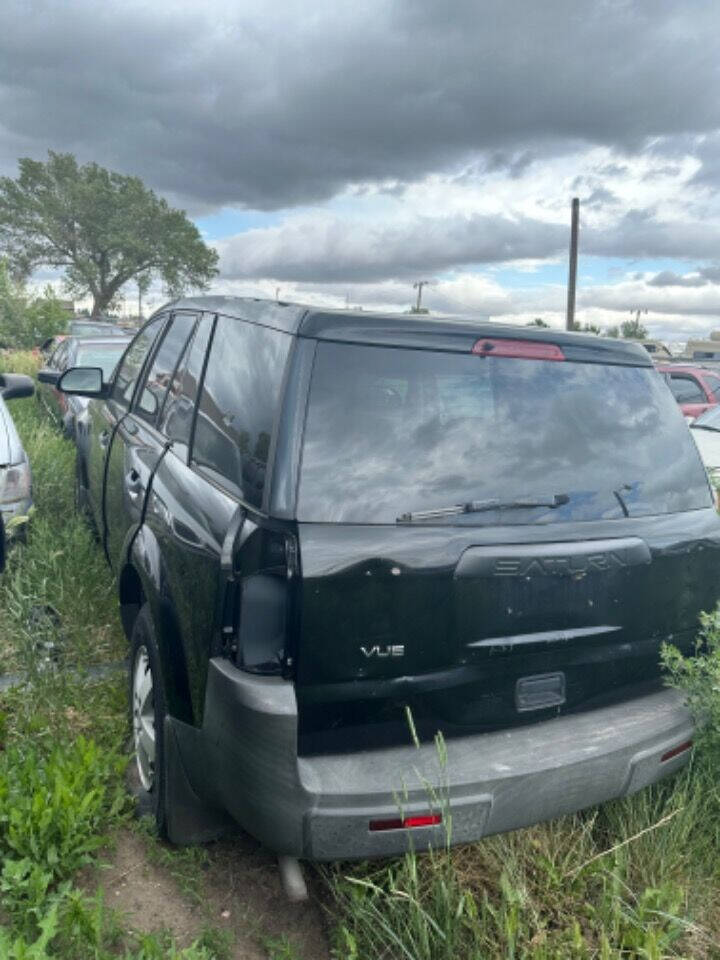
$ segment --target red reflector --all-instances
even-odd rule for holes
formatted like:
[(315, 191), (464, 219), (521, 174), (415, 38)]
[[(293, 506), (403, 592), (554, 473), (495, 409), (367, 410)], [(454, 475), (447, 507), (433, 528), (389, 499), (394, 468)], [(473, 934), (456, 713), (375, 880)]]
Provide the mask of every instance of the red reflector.
[(408, 816), (410, 817), (370, 821), (369, 826), (369, 831), (381, 831), (431, 826), (440, 824), (442, 821), (442, 814), (424, 814), (426, 815)]
[(662, 755), (660, 762), (665, 762), (692, 748), (693, 744), (693, 740), (689, 740), (673, 748)]
[(530, 359), (554, 361), (562, 361), (566, 359), (560, 347), (554, 344), (534, 341), (488, 338), (483, 338), (475, 342), (471, 353), (482, 356), (492, 356), (510, 358)]

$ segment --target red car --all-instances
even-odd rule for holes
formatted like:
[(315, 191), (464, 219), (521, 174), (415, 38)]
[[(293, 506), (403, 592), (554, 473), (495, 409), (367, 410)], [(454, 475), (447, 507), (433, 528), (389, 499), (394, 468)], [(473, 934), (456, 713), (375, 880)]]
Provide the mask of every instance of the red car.
[(685, 364), (658, 364), (657, 370), (668, 376), (671, 389), (685, 417), (697, 417), (706, 410), (720, 402), (720, 374), (698, 365)]

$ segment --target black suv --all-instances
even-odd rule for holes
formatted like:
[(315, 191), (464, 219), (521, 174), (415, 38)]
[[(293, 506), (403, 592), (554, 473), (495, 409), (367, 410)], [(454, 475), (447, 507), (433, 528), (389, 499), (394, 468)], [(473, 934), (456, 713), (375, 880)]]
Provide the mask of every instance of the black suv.
[(109, 384), (97, 369), (71, 368), (58, 382), (66, 391), (91, 396), (89, 450), (78, 462), (78, 500), (94, 520), (117, 578), (123, 622), (132, 646), (130, 685), (138, 774), (163, 832), (180, 842), (211, 836), (228, 815), (277, 852), (320, 859), (372, 856), (442, 842), (451, 813), (453, 843), (543, 820), (636, 790), (679, 767), (689, 756), (693, 728), (678, 693), (662, 688), (658, 653), (663, 640), (691, 650), (700, 611), (715, 606), (720, 580), (720, 522), (698, 453), (669, 390), (642, 347), (622, 341), (494, 324), (325, 310), (250, 299), (208, 297), (174, 302), (153, 316), (131, 343)]

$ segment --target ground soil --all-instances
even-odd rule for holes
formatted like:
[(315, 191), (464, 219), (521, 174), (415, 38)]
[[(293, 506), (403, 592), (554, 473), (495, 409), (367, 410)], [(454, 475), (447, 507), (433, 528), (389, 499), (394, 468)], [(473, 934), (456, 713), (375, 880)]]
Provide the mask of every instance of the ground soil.
[[(107, 905), (121, 912), (130, 930), (146, 932), (167, 928), (176, 938), (179, 946), (187, 946), (208, 926), (231, 931), (234, 938), (233, 960), (266, 960), (269, 955), (268, 941), (288, 937), (299, 960), (325, 960), (329, 957), (324, 911), (312, 894), (307, 903), (291, 904), (283, 894), (275, 858), (247, 835), (241, 834), (207, 845), (207, 862), (193, 868), (200, 875), (195, 895), (185, 892), (167, 864), (157, 862), (157, 841), (130, 827), (118, 831), (104, 859), (106, 865), (86, 877), (83, 884), (88, 889), (104, 888)], [(312, 885), (311, 870), (305, 872)]]

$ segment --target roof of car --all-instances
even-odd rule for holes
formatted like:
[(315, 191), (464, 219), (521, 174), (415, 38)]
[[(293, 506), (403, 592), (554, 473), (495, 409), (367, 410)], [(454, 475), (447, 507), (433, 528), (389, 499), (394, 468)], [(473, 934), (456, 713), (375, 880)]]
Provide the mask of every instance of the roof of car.
[(204, 311), (242, 319), (303, 337), (355, 343), (466, 351), (477, 338), (522, 339), (556, 344), (564, 349), (567, 359), (626, 364), (653, 367), (651, 356), (641, 346), (626, 340), (599, 337), (593, 334), (562, 331), (552, 328), (527, 327), (491, 321), (487, 318), (459, 318), (439, 316), (375, 312), (343, 309), (335, 310), (286, 302), (253, 298), (217, 296), (200, 296), (180, 299), (165, 305), (158, 313), (169, 309)]
[(717, 368), (714, 369), (701, 363), (695, 363), (688, 362), (684, 363), (660, 363), (655, 365), (660, 372), (669, 373), (677, 371), (684, 372), (694, 372), (702, 374), (711, 373), (717, 373)]
[(123, 345), (131, 340), (133, 336), (129, 335), (117, 335), (112, 337), (106, 336), (71, 336), (67, 338), (80, 346), (91, 345), (89, 346), (101, 345), (112, 346)]

